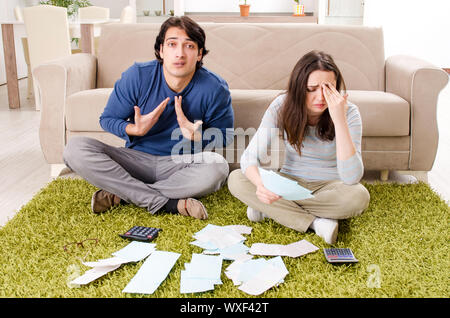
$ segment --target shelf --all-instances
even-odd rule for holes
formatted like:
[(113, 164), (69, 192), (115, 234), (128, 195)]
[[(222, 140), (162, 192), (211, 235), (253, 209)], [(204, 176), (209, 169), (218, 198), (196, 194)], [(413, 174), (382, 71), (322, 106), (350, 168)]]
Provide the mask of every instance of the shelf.
[(198, 22), (232, 23), (302, 23), (318, 23), (317, 17), (311, 12), (307, 12), (305, 16), (293, 16), (293, 14), (287, 13), (252, 13), (247, 17), (241, 17), (239, 13), (204, 13), (186, 12), (185, 15), (189, 17)]
[[(227, 23), (318, 23), (317, 17), (312, 13), (307, 12), (305, 16), (294, 16), (288, 13), (252, 13), (247, 17), (241, 17), (239, 13), (203, 13), (187, 12), (184, 14), (197, 22)], [(162, 23), (171, 16), (157, 16), (151, 15), (147, 16), (141, 15), (137, 15), (137, 23)]]

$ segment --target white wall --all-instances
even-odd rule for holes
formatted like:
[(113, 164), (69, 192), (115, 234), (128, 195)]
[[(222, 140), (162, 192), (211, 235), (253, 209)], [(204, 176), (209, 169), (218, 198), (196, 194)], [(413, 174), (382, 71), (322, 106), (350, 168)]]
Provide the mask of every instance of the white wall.
[(406, 54), (415, 56), (426, 60), (441, 68), (450, 68), (450, 1), (446, 0), (430, 0), (426, 1), (420, 0), (365, 0), (364, 21), (364, 25), (373, 26), (382, 26), (383, 28), (385, 43), (385, 51), (386, 57), (398, 54)]
[(110, 17), (113, 18), (120, 18), (121, 12), (123, 8), (129, 5), (133, 7), (135, 6), (136, 0), (89, 0), (89, 1), (93, 6), (97, 6), (110, 8)]
[[(163, 2), (164, 0), (136, 0), (137, 16), (142, 16), (143, 15), (142, 11), (145, 10), (150, 10), (153, 15), (155, 10), (163, 10)], [(165, 2), (166, 14), (168, 14), (170, 10), (174, 9), (174, 0), (165, 0)]]

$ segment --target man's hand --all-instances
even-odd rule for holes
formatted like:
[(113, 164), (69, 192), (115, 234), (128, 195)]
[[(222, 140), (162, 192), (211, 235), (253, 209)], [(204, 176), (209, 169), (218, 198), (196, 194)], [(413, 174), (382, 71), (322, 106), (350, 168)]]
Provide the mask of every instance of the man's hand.
[(126, 133), (131, 136), (144, 136), (155, 124), (164, 110), (168, 103), (170, 99), (168, 96), (164, 101), (159, 104), (153, 111), (145, 115), (141, 115), (140, 108), (134, 105), (135, 116), (134, 117), (134, 124), (129, 123), (126, 127)]
[(184, 114), (181, 106), (182, 98), (181, 96), (175, 96), (175, 109), (179, 126), (184, 137), (190, 140), (196, 141), (200, 141), (202, 137), (201, 130), (198, 128), (204, 123), (200, 120), (193, 123), (188, 120)]

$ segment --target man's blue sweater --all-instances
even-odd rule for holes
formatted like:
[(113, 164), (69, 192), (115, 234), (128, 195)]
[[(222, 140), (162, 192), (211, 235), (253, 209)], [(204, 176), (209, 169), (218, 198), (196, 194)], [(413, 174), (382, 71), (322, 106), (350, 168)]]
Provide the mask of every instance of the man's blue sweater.
[[(204, 139), (200, 148), (204, 148), (209, 142), (208, 149), (212, 146), (219, 147), (225, 146), (232, 141), (234, 117), (228, 85), (222, 78), (203, 67), (197, 69), (191, 81), (181, 93), (176, 93), (169, 88), (165, 80), (162, 65), (156, 60), (146, 62), (136, 63), (123, 73), (121, 78), (115, 84), (114, 89), (100, 118), (100, 124), (103, 129), (126, 140), (126, 147), (152, 154), (164, 156), (174, 154), (171, 149), (178, 149), (181, 141), (184, 145), (187, 141), (189, 153), (194, 152), (194, 148), (198, 150), (198, 146), (194, 146), (181, 135), (176, 116), (174, 101), (174, 96), (182, 96), (182, 108), (186, 118), (192, 122), (199, 120), (203, 121), (202, 127)], [(134, 123), (134, 106), (140, 107), (142, 116), (154, 110), (167, 97), (171, 98), (156, 124), (142, 137), (126, 135), (125, 127), (130, 123)], [(211, 131), (221, 133), (220, 138), (215, 137), (211, 138)], [(210, 128), (218, 128), (218, 130), (210, 130), (205, 135), (205, 131)]]

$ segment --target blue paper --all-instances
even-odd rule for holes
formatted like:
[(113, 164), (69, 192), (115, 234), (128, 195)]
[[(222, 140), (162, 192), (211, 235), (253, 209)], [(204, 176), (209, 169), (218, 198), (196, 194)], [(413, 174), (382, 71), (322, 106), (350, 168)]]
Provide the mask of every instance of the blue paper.
[(161, 251), (155, 251), (147, 258), (135, 276), (131, 280), (122, 292), (127, 293), (131, 293), (152, 294), (165, 279), (180, 256), (180, 254), (171, 252)]
[(224, 260), (231, 260), (235, 259), (231, 256), (236, 255), (246, 254), (249, 250), (249, 247), (248, 247), (242, 242), (220, 249), (209, 249), (205, 250), (206, 255), (207, 254), (220, 254)]
[(252, 259), (245, 262), (241, 265), (241, 270), (239, 274), (238, 279), (239, 281), (244, 282), (250, 280), (255, 276), (267, 265), (267, 261), (263, 258), (258, 258), (260, 259)]
[(182, 270), (180, 284), (180, 293), (190, 293), (201, 292), (214, 289), (214, 284), (223, 284), (220, 278), (222, 265), (222, 258), (219, 256), (215, 256), (198, 254), (194, 254), (193, 253), (191, 263), (185, 263), (185, 271)]
[(194, 278), (189, 277), (189, 273), (186, 271), (181, 271), (180, 289), (180, 293), (194, 293), (203, 292), (214, 289), (214, 282), (213, 280)]
[(220, 277), (222, 265), (222, 258), (219, 256), (215, 256), (199, 254), (193, 254), (191, 262), (189, 266), (189, 277), (210, 279), (213, 280), (220, 280)]
[(287, 200), (302, 200), (314, 197), (311, 193), (311, 191), (299, 185), (297, 182), (284, 177), (270, 170), (266, 170), (261, 168), (258, 168), (261, 177), (265, 188), (274, 193), (279, 195)]

